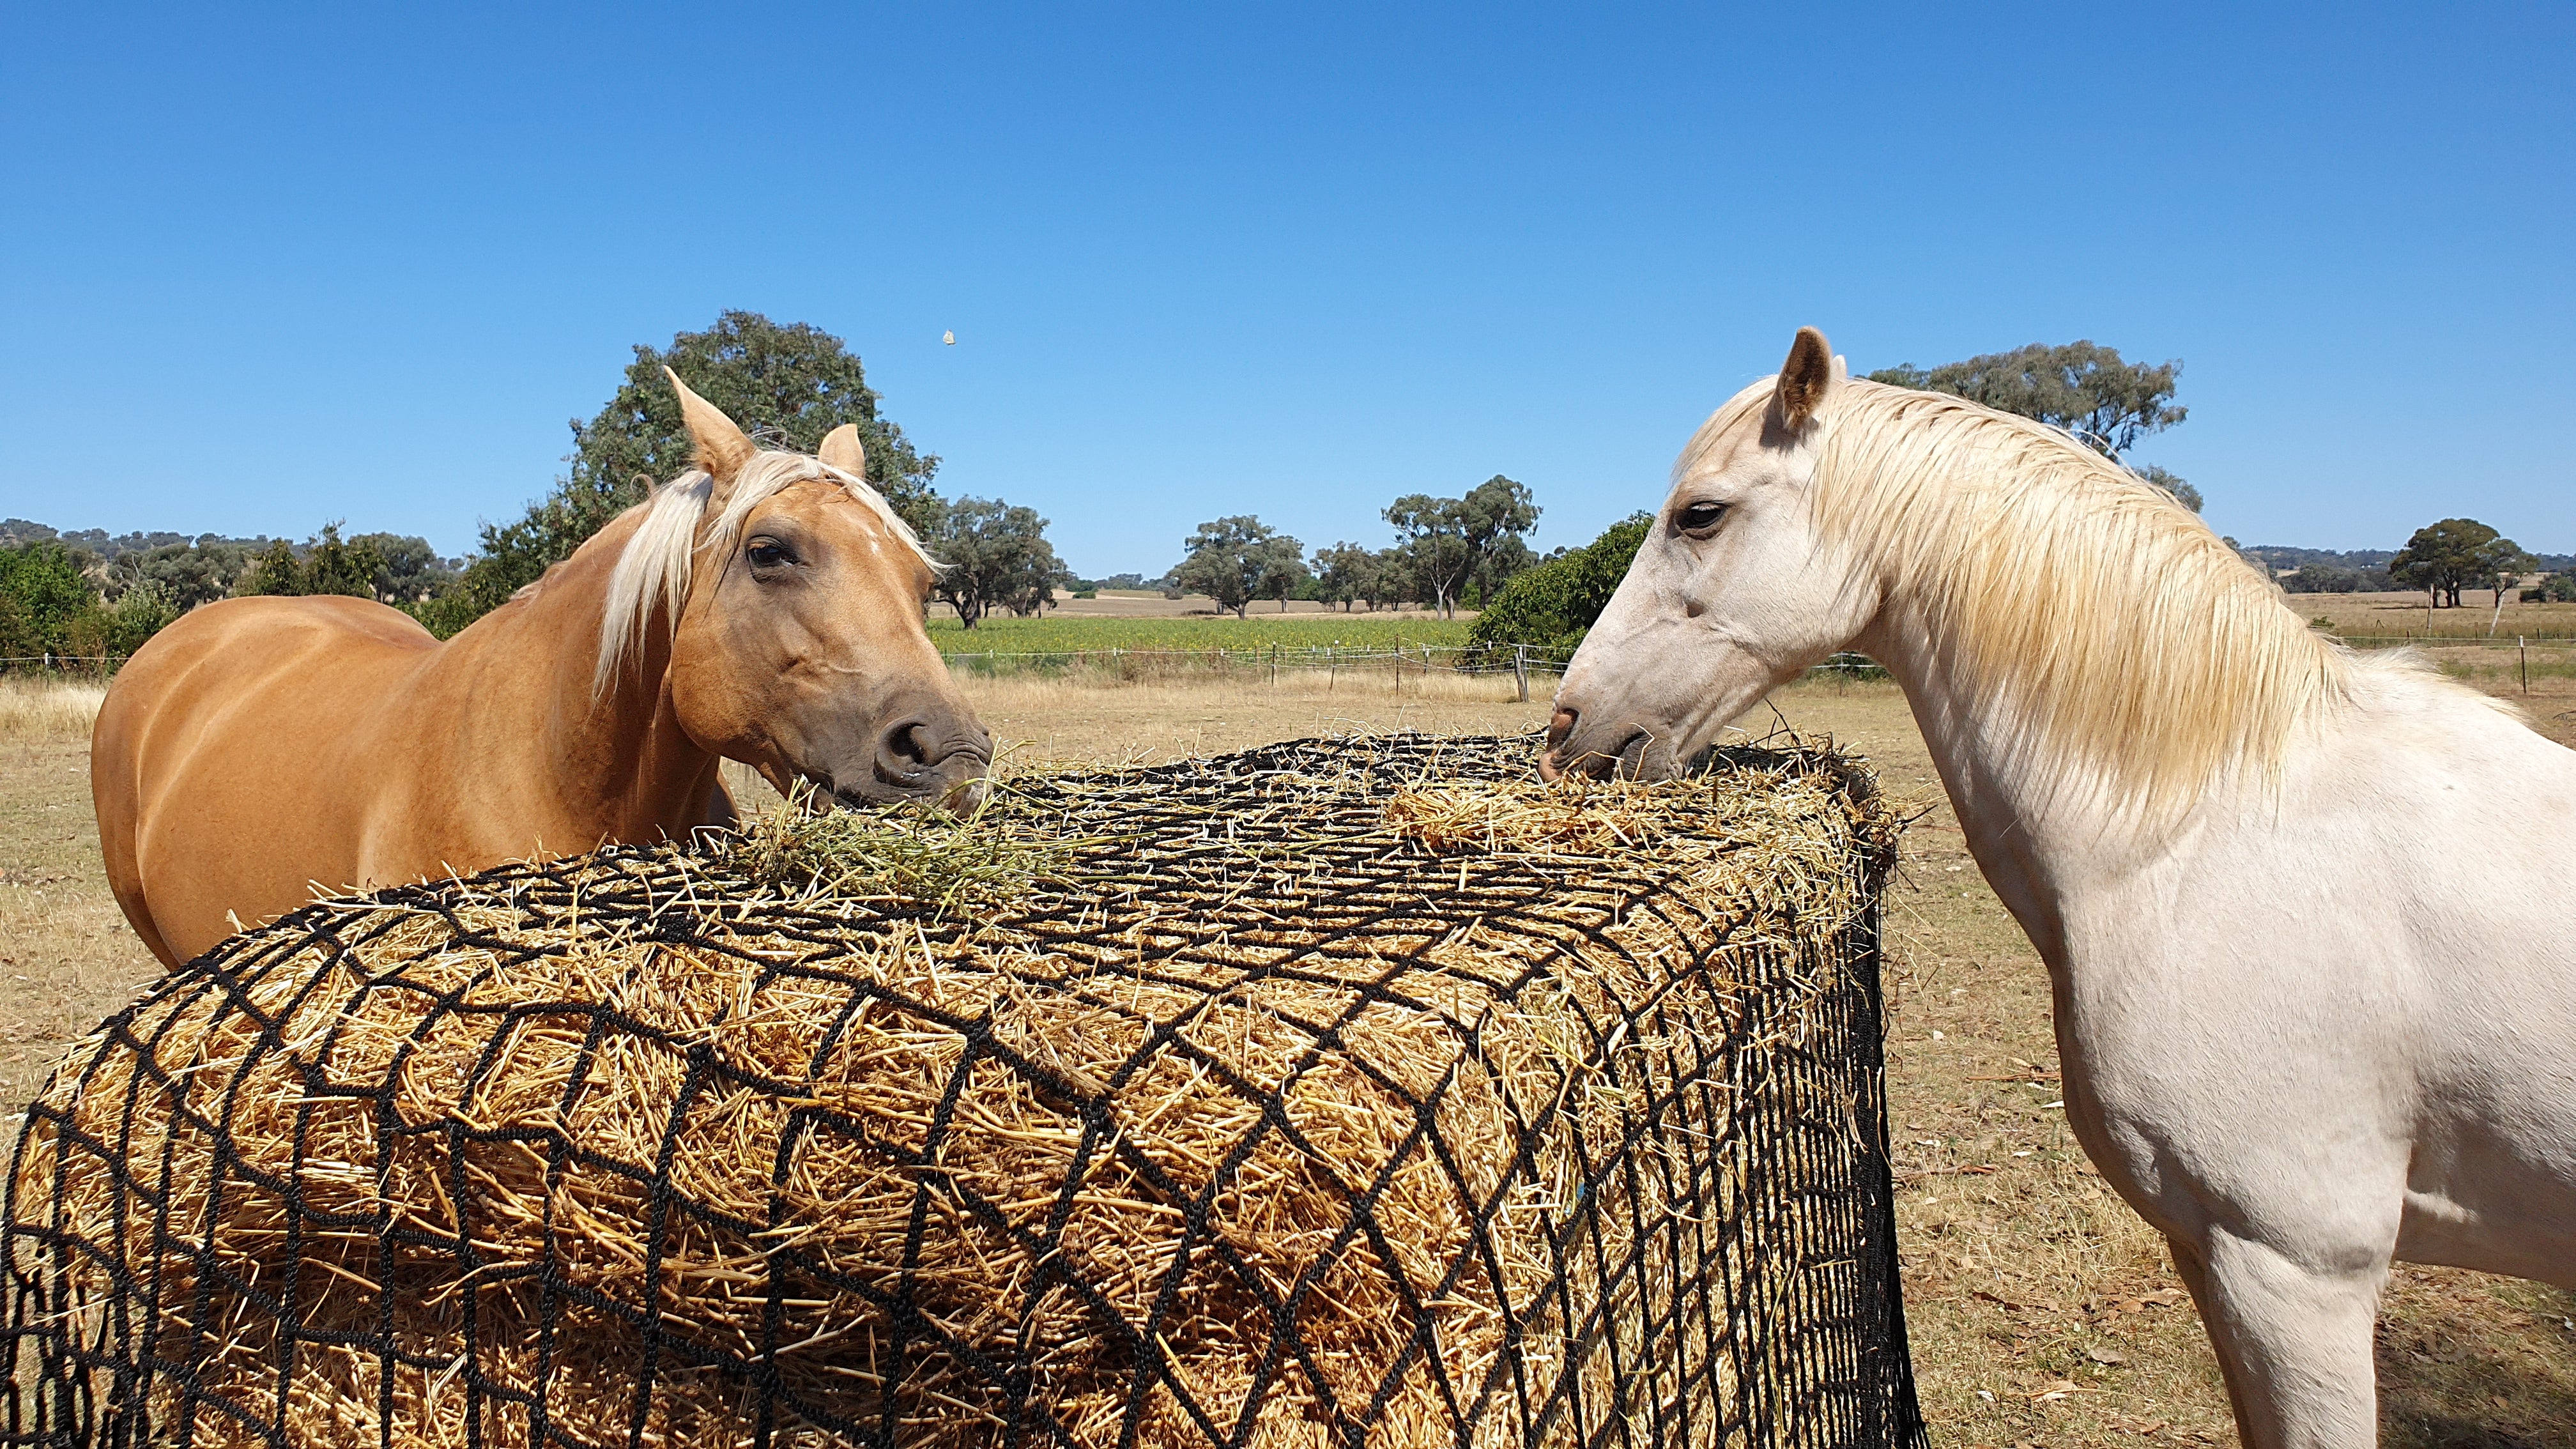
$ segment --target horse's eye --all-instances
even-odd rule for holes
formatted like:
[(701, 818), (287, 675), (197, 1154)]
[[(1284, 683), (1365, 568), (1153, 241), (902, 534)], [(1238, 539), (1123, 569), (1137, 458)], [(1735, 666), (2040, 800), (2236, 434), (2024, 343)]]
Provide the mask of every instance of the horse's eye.
[(772, 541), (764, 539), (753, 542), (746, 550), (746, 557), (755, 568), (763, 569), (773, 568), (792, 562), (792, 557), (783, 547)]
[(1726, 504), (1715, 502), (1700, 502), (1686, 508), (1675, 516), (1675, 526), (1684, 533), (1696, 538), (1705, 538), (1714, 530), (1726, 511)]

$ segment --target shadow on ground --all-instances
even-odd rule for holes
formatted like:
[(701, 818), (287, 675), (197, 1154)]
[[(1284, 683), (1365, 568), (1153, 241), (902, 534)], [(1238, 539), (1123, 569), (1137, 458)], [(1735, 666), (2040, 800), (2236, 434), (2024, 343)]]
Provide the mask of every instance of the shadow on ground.
[(2376, 1343), (2383, 1449), (2561, 1449), (2576, 1442), (2576, 1294), (2528, 1283), (2453, 1270), (2401, 1268), (2393, 1276)]

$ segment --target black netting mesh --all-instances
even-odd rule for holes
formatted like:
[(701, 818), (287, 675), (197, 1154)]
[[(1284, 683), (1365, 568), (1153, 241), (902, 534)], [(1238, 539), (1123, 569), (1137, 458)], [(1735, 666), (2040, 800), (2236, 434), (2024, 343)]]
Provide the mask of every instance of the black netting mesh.
[(1024, 784), (1027, 810), (1068, 846), (1057, 870), (991, 910), (764, 895), (707, 856), (635, 848), (299, 911), (176, 972), (65, 1065), (19, 1137), (5, 1215), (7, 1444), (450, 1444), (1570, 1445), (1921, 1444), (1899, 1300), (1880, 1067), (1878, 902), (1891, 837), (1865, 777), (1827, 752), (1733, 750), (1658, 841), (1448, 842), (1388, 828), (1399, 791), (1525, 778), (1530, 741), (1397, 738), (1294, 743), (1213, 760)]

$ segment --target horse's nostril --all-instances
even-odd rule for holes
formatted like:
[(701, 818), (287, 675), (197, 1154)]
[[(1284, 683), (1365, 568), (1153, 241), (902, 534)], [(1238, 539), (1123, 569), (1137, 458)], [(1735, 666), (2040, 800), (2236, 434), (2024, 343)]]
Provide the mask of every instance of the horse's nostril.
[(965, 764), (990, 759), (989, 737), (979, 726), (916, 716), (903, 719), (883, 730), (877, 750), (877, 773), (890, 781), (914, 781), (927, 772), (941, 768), (956, 769)]
[(1579, 722), (1579, 712), (1571, 708), (1559, 707), (1552, 715), (1546, 740), (1550, 747), (1560, 745), (1568, 739)]
[(880, 757), (885, 764), (903, 773), (912, 773), (928, 767), (932, 762), (932, 747), (926, 722), (918, 720), (905, 720), (890, 727), (883, 736), (880, 746)]

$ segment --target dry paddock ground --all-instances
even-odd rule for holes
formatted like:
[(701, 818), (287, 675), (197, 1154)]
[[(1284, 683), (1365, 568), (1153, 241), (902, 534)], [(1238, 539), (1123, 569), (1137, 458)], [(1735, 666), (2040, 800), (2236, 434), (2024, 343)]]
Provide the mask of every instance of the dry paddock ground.
[[(1832, 735), (1870, 755), (1894, 795), (1928, 810), (1906, 838), (1901, 880), (1889, 899), (1890, 1079), (1908, 1315), (1923, 1401), (1936, 1445), (2041, 1448), (2235, 1442), (2216, 1369), (2160, 1243), (2093, 1174), (2062, 1122), (2043, 968), (1968, 860), (1900, 695), (1886, 684), (1800, 685), (1777, 698), (1781, 718), (1803, 732)], [(154, 968), (122, 923), (102, 880), (88, 795), (83, 701), (0, 693), (0, 1093), (27, 1100), (64, 1044), (126, 999)], [(2389, 1291), (2379, 1344), (2385, 1445), (2531, 1449), (2576, 1444), (2576, 1295), (2463, 1272), (2400, 1268)], [(970, 682), (978, 704), (1021, 766), (1171, 758), (1338, 730), (1510, 731), (1536, 727), (1543, 707), (1510, 703), (1508, 684), (1463, 681), (1397, 694), (1344, 677), (1333, 691), (1293, 676), (1278, 686), (1091, 686), (1012, 680)], [(2576, 679), (2549, 678), (2525, 702), (2539, 727), (2576, 746)], [(2552, 823), (2506, 848), (2563, 848), (2564, 821)], [(1767, 708), (1747, 725), (1772, 728)]]

